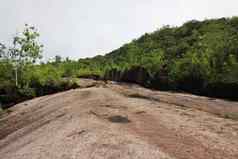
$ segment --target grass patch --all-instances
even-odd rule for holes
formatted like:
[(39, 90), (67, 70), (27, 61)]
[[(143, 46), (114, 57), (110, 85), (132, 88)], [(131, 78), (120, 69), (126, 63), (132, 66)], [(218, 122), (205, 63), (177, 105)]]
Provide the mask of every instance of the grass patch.
[(148, 99), (152, 99), (150, 97), (142, 95), (143, 94), (135, 93), (131, 93), (133, 94), (129, 94), (128, 97), (135, 98)]
[(238, 113), (226, 113), (224, 116), (224, 118), (228, 119), (237, 120), (238, 120)]
[(3, 116), (8, 114), (12, 112), (12, 110), (8, 109), (4, 109), (1, 103), (0, 104), (0, 118)]
[(129, 96), (127, 97), (133, 98), (137, 98), (141, 99), (150, 100), (158, 102), (161, 102), (159, 98), (154, 98), (150, 96), (139, 94), (141, 93), (132, 93), (126, 96)]
[(3, 110), (0, 105), (0, 117), (4, 112)]
[(2, 109), (0, 106), (0, 118), (5, 115), (10, 113), (11, 111), (7, 109)]

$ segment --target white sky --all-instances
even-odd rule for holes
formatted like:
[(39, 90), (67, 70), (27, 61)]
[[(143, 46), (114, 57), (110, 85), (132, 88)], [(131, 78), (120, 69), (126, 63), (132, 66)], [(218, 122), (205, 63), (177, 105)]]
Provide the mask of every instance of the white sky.
[(41, 34), (41, 40), (44, 45), (44, 52), (43, 56), (47, 59), (59, 55), (72, 58), (91, 57), (100, 54), (105, 54), (138, 37), (147, 32), (151, 32), (164, 25), (180, 25), (185, 22), (193, 19), (202, 20), (208, 18), (214, 18), (229, 17), (238, 15), (238, 0), (0, 0), (0, 42), (8, 43), (16, 32), (20, 32), (25, 23), (36, 26)]

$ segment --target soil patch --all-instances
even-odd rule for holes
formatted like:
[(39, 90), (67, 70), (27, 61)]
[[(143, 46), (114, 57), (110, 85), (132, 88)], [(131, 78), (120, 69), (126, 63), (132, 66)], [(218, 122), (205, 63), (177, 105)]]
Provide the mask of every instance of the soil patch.
[(127, 118), (129, 117), (125, 117), (118, 115), (114, 116), (112, 116), (108, 118), (109, 121), (115, 123), (127, 123), (132, 122)]

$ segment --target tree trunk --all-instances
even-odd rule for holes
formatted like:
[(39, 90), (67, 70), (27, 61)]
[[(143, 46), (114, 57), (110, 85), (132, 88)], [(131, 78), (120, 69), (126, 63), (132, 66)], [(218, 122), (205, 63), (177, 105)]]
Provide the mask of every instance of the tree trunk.
[(17, 88), (18, 85), (18, 70), (16, 66), (15, 71), (15, 84)]

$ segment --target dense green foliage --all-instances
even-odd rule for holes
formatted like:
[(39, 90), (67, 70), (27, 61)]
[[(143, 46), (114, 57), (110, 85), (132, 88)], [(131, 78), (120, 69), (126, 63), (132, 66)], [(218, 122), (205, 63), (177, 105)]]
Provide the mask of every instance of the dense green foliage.
[[(180, 27), (172, 27), (166, 26), (152, 33), (148, 34), (148, 33), (139, 38), (104, 56), (105, 57), (99, 56), (89, 60), (91, 61), (85, 60), (92, 65), (85, 68), (93, 68), (94, 72), (99, 72), (100, 76), (106, 73), (106, 78), (121, 81), (136, 82), (146, 86), (159, 89), (174, 90), (181, 90), (204, 95), (220, 97), (234, 98), (238, 98), (238, 17), (234, 17), (232, 18), (225, 18), (210, 20), (206, 20), (201, 22), (193, 20), (186, 23)], [(134, 76), (139, 76), (135, 80)], [(129, 76), (133, 74), (133, 78)]]
[[(37, 96), (78, 87), (72, 79), (80, 77), (84, 77), (105, 79), (137, 83), (147, 87), (164, 90), (169, 90), (184, 91), (204, 95), (234, 99), (238, 99), (238, 17), (200, 21), (192, 20), (179, 27), (175, 27), (165, 26), (154, 32), (145, 34), (139, 38), (103, 56), (97, 56), (93, 58), (74, 60), (64, 59), (57, 55), (54, 60), (50, 62), (38, 64), (33, 63), (40, 57), (42, 46), (38, 43), (36, 39), (39, 35), (34, 28), (27, 26), (22, 35), (13, 39), (13, 44), (19, 46), (7, 48), (4, 44), (0, 44), (0, 103), (5, 104), (14, 103)], [(15, 78), (16, 66), (18, 66), (19, 84), (17, 87)], [(18, 56), (11, 56), (5, 54), (15, 50)]]
[[(24, 31), (20, 34), (13, 38), (12, 46), (7, 47), (3, 44), (0, 44), (0, 107), (8, 107), (18, 102), (38, 96), (65, 90), (77, 87), (77, 82), (71, 79), (62, 78), (64, 74), (63, 75), (63, 71), (67, 72), (69, 74), (70, 71), (63, 70), (58, 67), (57, 63), (61, 62), (57, 59), (54, 63), (43, 64), (39, 65), (34, 63), (41, 58), (41, 55), (43, 46), (39, 44), (38, 40), (39, 34), (35, 28), (30, 26), (26, 25)], [(65, 66), (66, 69), (70, 70), (70, 69)]]

